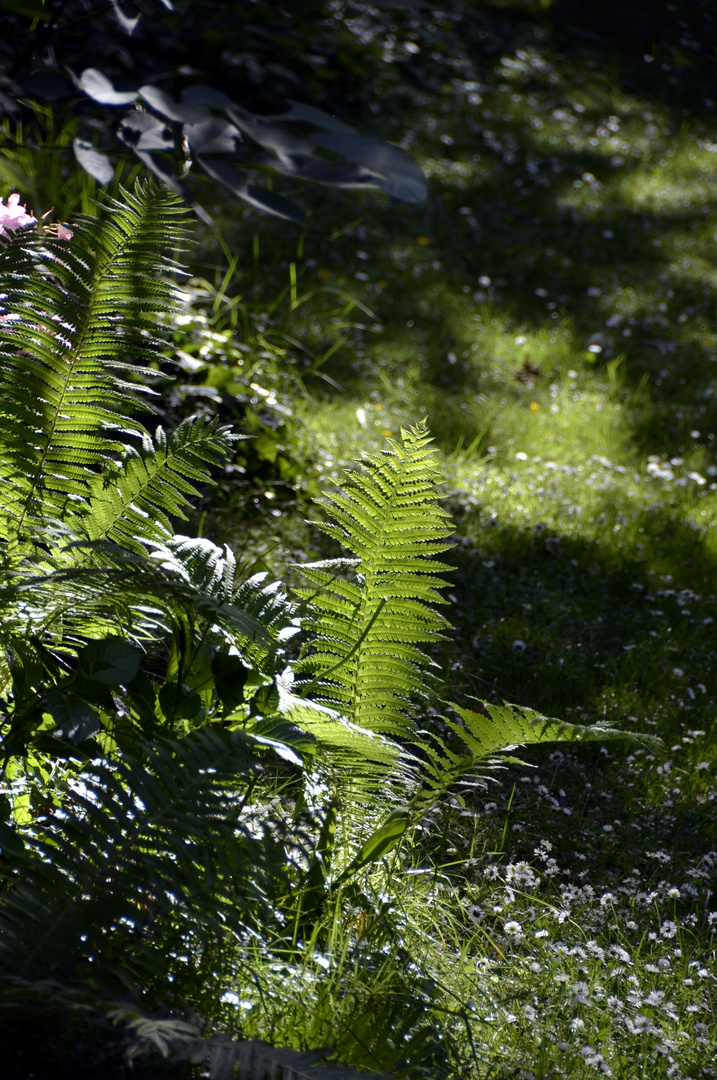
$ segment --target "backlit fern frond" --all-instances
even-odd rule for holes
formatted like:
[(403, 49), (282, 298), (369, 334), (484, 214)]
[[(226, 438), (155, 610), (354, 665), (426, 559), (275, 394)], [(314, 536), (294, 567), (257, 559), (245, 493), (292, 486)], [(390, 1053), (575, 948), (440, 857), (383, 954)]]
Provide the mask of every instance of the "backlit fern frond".
[(82, 217), (69, 242), (51, 238), (40, 228), (22, 230), (0, 242), (0, 278), (2, 302), (0, 325), (0, 470), (4, 479), (0, 495), (0, 527), (9, 540), (50, 516), (59, 517), (85, 508), (92, 480), (122, 457), (129, 438), (142, 438), (142, 425), (131, 416), (137, 410), (139, 386), (130, 377), (156, 356), (156, 314), (174, 308), (174, 290), (163, 275), (178, 268), (168, 253), (186, 246), (185, 210), (175, 196), (152, 185), (136, 186), (134, 192), (124, 192), (124, 203), (107, 200), (109, 212), (101, 219)]
[(190, 498), (198, 494), (195, 484), (206, 483), (210, 467), (230, 451), (232, 437), (227, 427), (221, 427), (216, 419), (192, 417), (185, 420), (170, 437), (158, 426), (153, 440), (144, 432), (141, 448), (127, 447), (118, 471), (92, 479), (90, 484), (87, 508), (77, 525), (90, 540), (110, 540), (130, 550), (144, 552), (143, 540), (162, 540), (174, 535), (170, 517), (185, 518)]
[(433, 643), (449, 624), (433, 607), (446, 602), (439, 591), (447, 585), (439, 575), (451, 568), (433, 557), (448, 549), (449, 517), (435, 502), (436, 472), (426, 427), (423, 423), (402, 434), (402, 443), (390, 441), (386, 452), (365, 457), (359, 470), (344, 474), (344, 486), (327, 501), (328, 522), (318, 526), (354, 556), (355, 579), (349, 580), (334, 575), (332, 564), (317, 564), (301, 569), (317, 589), (301, 593), (310, 604), (303, 624), (312, 640), (296, 670), (314, 675), (311, 687), (317, 684), (319, 700), (337, 709), (353, 723), (379, 733), (406, 735), (412, 731), (413, 700), (428, 691), (430, 661), (421, 647)]
[(451, 705), (462, 721), (446, 720), (459, 746), (458, 750), (448, 747), (442, 739), (430, 732), (422, 771), (423, 791), (416, 796), (415, 806), (432, 805), (455, 785), (470, 786), (472, 779), (516, 760), (509, 756), (514, 750), (527, 745), (537, 745), (554, 742), (604, 742), (624, 739), (634, 745), (638, 744), (657, 754), (665, 752), (661, 739), (651, 735), (618, 729), (607, 723), (576, 724), (545, 716), (527, 707), (510, 704), (497, 705), (481, 701), (479, 711)]

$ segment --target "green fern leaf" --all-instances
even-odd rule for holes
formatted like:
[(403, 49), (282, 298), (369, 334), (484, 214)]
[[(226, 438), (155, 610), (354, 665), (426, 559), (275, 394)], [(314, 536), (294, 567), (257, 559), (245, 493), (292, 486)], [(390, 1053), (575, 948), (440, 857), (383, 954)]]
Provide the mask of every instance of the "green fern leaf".
[(40, 229), (24, 230), (0, 242), (0, 278), (3, 296), (3, 318), (0, 322), (0, 471), (4, 479), (0, 495), (0, 527), (7, 540), (18, 539), (31, 525), (85, 510), (93, 479), (123, 456), (128, 438), (142, 441), (143, 427), (132, 416), (137, 410), (141, 389), (135, 377), (152, 378), (146, 366), (157, 354), (156, 315), (174, 307), (174, 290), (162, 275), (178, 268), (165, 252), (185, 246), (187, 213), (175, 196), (151, 185), (137, 185), (133, 193), (124, 192), (124, 203), (107, 200), (109, 215), (101, 219), (82, 217), (70, 243), (46, 237)]
[(625, 731), (606, 724), (581, 725), (547, 717), (529, 708), (512, 704), (496, 705), (481, 702), (483, 713), (451, 705), (464, 721), (464, 727), (448, 720), (448, 725), (467, 747), (474, 761), (486, 760), (498, 752), (506, 752), (524, 745), (551, 742), (572, 742), (628, 740), (659, 752), (663, 744), (659, 738), (646, 734)]
[(217, 420), (193, 417), (184, 421), (169, 438), (159, 426), (153, 440), (145, 435), (140, 449), (128, 448), (119, 470), (90, 481), (87, 505), (76, 525), (90, 540), (110, 540), (138, 553), (145, 553), (144, 541), (166, 539), (174, 535), (170, 517), (185, 518), (192, 497), (198, 495), (196, 483), (206, 483), (209, 468), (229, 452), (233, 438), (228, 427), (220, 427)]
[(334, 563), (321, 563), (301, 569), (317, 589), (301, 591), (309, 608), (302, 624), (312, 638), (296, 670), (313, 675), (320, 701), (338, 710), (353, 723), (368, 730), (391, 735), (408, 735), (413, 730), (414, 700), (428, 693), (431, 663), (422, 647), (434, 643), (449, 625), (433, 606), (444, 603), (440, 590), (447, 585), (440, 575), (452, 568), (433, 558), (448, 549), (449, 517), (435, 502), (436, 473), (426, 427), (423, 423), (402, 434), (402, 443), (390, 442), (386, 452), (366, 457), (360, 470), (344, 474), (344, 486), (325, 503), (330, 521), (318, 526), (354, 556), (343, 565), (355, 567), (355, 580), (348, 581), (333, 574)]
[(436, 802), (456, 783), (471, 785), (471, 776), (485, 775), (485, 771), (517, 760), (509, 754), (518, 747), (555, 742), (577, 742), (625, 740), (645, 747), (658, 754), (665, 750), (660, 738), (646, 734), (622, 730), (607, 724), (580, 725), (545, 716), (527, 707), (510, 704), (496, 705), (481, 701), (481, 712), (451, 704), (463, 723), (448, 719), (446, 723), (457, 739), (463, 752), (458, 752), (448, 747), (442, 739), (431, 733), (423, 768), (423, 790), (416, 798), (416, 806), (421, 807)]

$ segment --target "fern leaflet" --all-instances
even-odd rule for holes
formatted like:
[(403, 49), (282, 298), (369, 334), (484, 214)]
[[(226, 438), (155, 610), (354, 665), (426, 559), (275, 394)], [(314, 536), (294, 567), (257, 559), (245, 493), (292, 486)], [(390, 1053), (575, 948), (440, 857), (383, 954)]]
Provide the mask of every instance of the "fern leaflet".
[(333, 573), (336, 563), (314, 564), (301, 570), (318, 589), (300, 594), (310, 603), (303, 625), (312, 637), (296, 671), (313, 674), (319, 685), (319, 701), (337, 709), (353, 723), (377, 733), (406, 736), (413, 730), (414, 698), (424, 696), (429, 687), (431, 662), (421, 647), (432, 644), (450, 624), (433, 607), (444, 602), (440, 591), (447, 584), (439, 575), (451, 568), (434, 558), (448, 548), (449, 517), (435, 502), (436, 475), (426, 427), (423, 423), (402, 434), (402, 443), (390, 441), (387, 451), (364, 459), (361, 470), (344, 474), (344, 486), (327, 501), (330, 520), (318, 526), (352, 554), (356, 580), (346, 580)]

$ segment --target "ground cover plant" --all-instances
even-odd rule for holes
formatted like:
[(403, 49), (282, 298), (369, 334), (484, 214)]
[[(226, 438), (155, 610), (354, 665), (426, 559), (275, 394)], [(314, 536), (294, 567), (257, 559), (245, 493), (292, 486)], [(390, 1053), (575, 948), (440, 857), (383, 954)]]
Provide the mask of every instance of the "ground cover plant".
[[(669, 754), (617, 747), (522, 751), (531, 767), (512, 765), (493, 783), (446, 802), (415, 825), (412, 844), (373, 866), (363, 888), (374, 904), (325, 910), (299, 957), (277, 959), (256, 948), (251, 959), (264, 979), (238, 978), (222, 1003), (224, 1028), (305, 1050), (332, 1041), (351, 1061), (370, 1031), (384, 1065), (405, 1076), (712, 1076), (715, 1066), (715, 884), (714, 500), (713, 245), (714, 100), (709, 6), (656, 7), (617, 41), (596, 8), (518, 17), (512, 12), (443, 10), (425, 17), (341, 12), (374, 109), (428, 172), (432, 192), (427, 209), (400, 219), (368, 196), (356, 208), (332, 194), (321, 201), (336, 213), (336, 228), (280, 237), (264, 222), (224, 220), (225, 257), (210, 234), (173, 335), (183, 376), (166, 385), (175, 415), (200, 409), (245, 421), (255, 440), (239, 446), (215, 497), (206, 497), (191, 525), (281, 573), (288, 564), (337, 554), (305, 528), (306, 493), (315, 494), (361, 449), (372, 452), (429, 413), (456, 533), (452, 644), (433, 653), (449, 672), (450, 698), (462, 706), (506, 699), (581, 723), (606, 719), (662, 735)], [(431, 704), (424, 721), (442, 734), (446, 707)], [(362, 969), (355, 946), (375, 962)]]

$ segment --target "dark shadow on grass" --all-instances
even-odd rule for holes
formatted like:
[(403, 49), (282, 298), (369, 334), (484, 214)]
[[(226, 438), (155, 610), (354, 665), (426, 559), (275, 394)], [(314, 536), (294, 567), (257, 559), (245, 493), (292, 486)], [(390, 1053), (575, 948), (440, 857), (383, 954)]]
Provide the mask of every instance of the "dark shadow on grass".
[[(717, 641), (709, 623), (714, 607), (715, 560), (695, 533), (667, 510), (642, 515), (645, 551), (553, 537), (546, 531), (524, 531), (507, 522), (489, 528), (466, 515), (459, 528), (458, 545), (449, 555), (456, 568), (451, 615), (457, 632), (441, 659), (447, 686), (444, 696), (470, 706), (472, 699), (515, 702), (556, 717), (582, 723), (610, 720), (623, 729), (660, 735), (680, 780), (668, 803), (652, 782), (659, 760), (633, 772), (627, 757), (636, 747), (619, 743), (574, 747), (555, 745), (518, 751), (522, 758), (537, 767), (540, 782), (572, 813), (566, 818), (524, 782), (526, 769), (510, 767), (490, 795), (506, 813), (514, 782), (518, 782), (509, 821), (530, 823), (524, 841), (521, 829), (506, 836), (506, 857), (531, 859), (535, 823), (544, 820), (547, 834), (569, 858), (579, 852), (590, 855), (590, 882), (607, 888), (636, 868), (647, 881), (659, 870), (640, 849), (640, 830), (649, 831), (649, 849), (661, 846), (674, 854), (673, 876), (681, 858), (697, 857), (717, 845), (714, 805), (709, 796), (710, 778), (685, 763), (683, 736), (701, 730), (707, 757), (715, 734), (713, 675), (717, 661)], [(610, 831), (616, 819), (631, 838), (626, 846)]]

